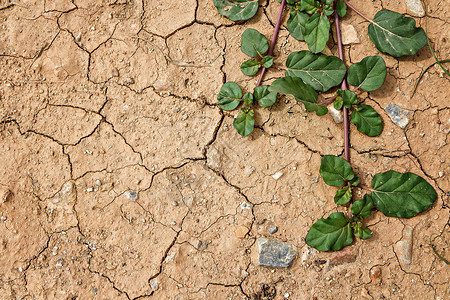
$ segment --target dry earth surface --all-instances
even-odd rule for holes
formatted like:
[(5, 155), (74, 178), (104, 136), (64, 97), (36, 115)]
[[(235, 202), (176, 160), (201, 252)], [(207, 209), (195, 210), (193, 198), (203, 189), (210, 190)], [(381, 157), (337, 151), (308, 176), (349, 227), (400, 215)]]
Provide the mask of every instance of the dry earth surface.
[[(261, 109), (256, 116), (257, 127), (251, 136), (243, 139), (232, 127), (233, 114), (221, 112), (215, 98), (224, 81), (235, 81), (249, 91), (257, 81), (240, 73), (239, 66), (246, 56), (240, 52), (240, 36), (246, 28), (256, 28), (270, 38), (279, 6), (275, 0), (261, 1), (257, 15), (251, 21), (234, 23), (219, 15), (210, 0), (56, 0), (0, 0), (0, 299), (410, 299), (450, 299), (449, 267), (432, 252), (430, 238), (441, 255), (449, 258), (450, 124), (450, 81), (436, 65), (426, 73), (415, 97), (410, 97), (417, 76), (434, 60), (427, 46), (414, 56), (397, 59), (381, 54), (388, 65), (388, 78), (380, 90), (360, 95), (383, 116), (385, 128), (381, 137), (367, 138), (351, 128), (351, 158), (363, 183), (369, 185), (373, 174), (391, 169), (414, 172), (424, 177), (438, 191), (438, 200), (428, 211), (412, 219), (394, 219), (375, 212), (367, 221), (375, 237), (365, 241), (359, 240), (339, 253), (319, 253), (305, 245), (304, 238), (312, 222), (338, 209), (333, 201), (334, 190), (325, 185), (318, 172), (321, 155), (343, 153), (343, 128), (328, 115), (320, 118), (285, 96), (270, 110)], [(450, 58), (449, 0), (425, 0), (426, 16), (415, 18), (423, 28), (427, 24), (430, 38), (439, 58)], [(290, 269), (275, 269), (255, 265), (255, 240), (261, 236), (289, 242), (300, 253)], [(366, 35), (367, 23), (352, 12), (343, 19), (346, 63), (358, 62), (365, 56), (379, 54)], [(404, 0), (376, 0), (354, 2), (366, 15), (373, 16), (381, 7), (412, 15)], [(275, 62), (282, 65), (290, 52), (306, 49), (306, 45), (291, 38), (283, 25), (275, 51)], [(385, 108), (393, 103), (406, 112), (403, 129), (391, 120)], [(336, 43), (330, 39), (326, 53), (337, 55)], [(266, 76), (267, 83), (283, 74), (272, 69)], [(273, 235), (267, 231), (273, 225), (279, 228)], [(281, 178), (271, 176), (281, 171)]]

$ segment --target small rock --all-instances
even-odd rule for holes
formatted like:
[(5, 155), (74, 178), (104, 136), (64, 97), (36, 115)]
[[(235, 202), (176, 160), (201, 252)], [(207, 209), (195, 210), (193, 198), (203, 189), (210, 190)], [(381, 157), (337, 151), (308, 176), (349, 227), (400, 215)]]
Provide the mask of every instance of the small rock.
[(410, 265), (411, 265), (412, 259), (413, 236), (413, 227), (409, 226), (405, 226), (403, 234), (402, 240), (396, 243), (395, 247), (395, 251), (396, 251), (399, 258), (399, 261), (403, 268), (403, 269), (408, 270)]
[(280, 172), (276, 172), (276, 173), (272, 175), (273, 179), (278, 180), (283, 174), (283, 172), (279, 171)]
[(271, 267), (286, 268), (290, 267), (293, 261), (297, 257), (298, 253), (295, 250), (293, 245), (275, 240), (263, 238), (258, 238), (256, 242), (257, 258), (257, 265)]
[(138, 199), (138, 192), (134, 191), (126, 191), (125, 194), (125, 196), (128, 200), (135, 201)]
[(235, 236), (239, 238), (244, 238), (247, 234), (249, 231), (250, 230), (246, 227), (242, 225), (235, 227)]
[(357, 253), (355, 249), (352, 247), (345, 247), (344, 250), (334, 253), (330, 256), (329, 263), (331, 266), (335, 266), (340, 265), (346, 263), (350, 263), (355, 261), (357, 257)]
[(423, 6), (421, 0), (408, 0), (406, 1), (408, 12), (413, 16), (420, 17), (424, 17), (425, 15), (425, 11)]
[(155, 278), (150, 281), (150, 286), (152, 290), (153, 291), (154, 291), (158, 290), (159, 286), (157, 278)]
[(392, 104), (388, 104), (385, 108), (386, 113), (387, 112), (391, 119), (393, 123), (394, 123), (398, 126), (403, 129), (407, 126), (410, 120), (407, 116), (411, 113), (410, 112), (406, 110), (404, 110), (400, 108), (394, 104), (390, 103)]
[(129, 84), (134, 84), (135, 82), (133, 78), (129, 77), (127, 78), (126, 79), (126, 83)]
[(96, 180), (95, 183), (96, 186), (100, 186), (101, 185), (101, 181), (100, 180)]
[(114, 67), (111, 69), (112, 76), (114, 77), (118, 77), (119, 75), (118, 69)]
[(206, 249), (209, 244), (209, 242), (203, 241), (202, 242), (202, 249), (205, 250), (206, 250)]
[(12, 192), (7, 188), (0, 187), (0, 203), (4, 203), (7, 202), (10, 198), (12, 194)]
[(241, 203), (241, 209), (251, 209), (252, 207), (252, 205), (244, 201)]
[(381, 268), (377, 266), (378, 267), (373, 267), (370, 271), (370, 275), (371, 281), (372, 283), (377, 284), (381, 282), (382, 277), (382, 272)]
[(342, 43), (345, 45), (352, 44), (356, 44), (360, 43), (357, 32), (353, 26), (349, 24), (342, 23), (341, 26), (341, 31)]
[(81, 40), (81, 33), (80, 31), (76, 37), (75, 36), (75, 41), (78, 42)]
[(276, 226), (272, 226), (274, 227), (271, 227), (268, 229), (269, 233), (273, 234), (277, 232), (278, 231), (278, 227)]
[(332, 104), (328, 106), (328, 110), (330, 113), (332, 117), (336, 124), (337, 122), (338, 124), (343, 122), (343, 116), (342, 111), (336, 109), (333, 104)]

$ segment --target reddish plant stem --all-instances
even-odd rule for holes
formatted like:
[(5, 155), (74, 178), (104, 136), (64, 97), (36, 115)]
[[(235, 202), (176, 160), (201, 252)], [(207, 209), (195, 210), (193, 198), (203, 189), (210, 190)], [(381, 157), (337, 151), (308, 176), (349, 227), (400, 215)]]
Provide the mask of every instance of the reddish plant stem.
[[(272, 56), (275, 45), (278, 35), (281, 24), (282, 17), (284, 8), (285, 6), (286, 0), (282, 0), (276, 24), (272, 38), (269, 48), (269, 49), (266, 55), (268, 56)], [(264, 76), (267, 69), (263, 67), (259, 78), (257, 82), (256, 86), (260, 86), (262, 82)]]
[(364, 19), (370, 22), (370, 23), (374, 22), (372, 20), (365, 16), (362, 12), (357, 9), (351, 4), (346, 0), (344, 0), (344, 1), (350, 9), (351, 8), (356, 13)]
[[(344, 137), (344, 155), (346, 160), (350, 162), (349, 139), (349, 129), (348, 110), (345, 106), (343, 109)], [(335, 13), (335, 19), (336, 33), (338, 44), (339, 59), (344, 60), (343, 47), (341, 36), (340, 26), (339, 21), (339, 17), (337, 13)], [(343, 83), (342, 81), (341, 87), (342, 91), (347, 89), (346, 79), (344, 77)]]

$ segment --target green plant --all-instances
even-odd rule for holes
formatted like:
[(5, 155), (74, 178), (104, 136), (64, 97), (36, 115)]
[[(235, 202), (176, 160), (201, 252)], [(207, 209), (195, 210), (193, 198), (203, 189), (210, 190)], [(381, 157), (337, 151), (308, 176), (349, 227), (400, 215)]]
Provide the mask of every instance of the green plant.
[[(233, 125), (240, 135), (248, 136), (254, 129), (254, 110), (257, 104), (262, 107), (267, 107), (276, 103), (278, 93), (291, 95), (309, 111), (314, 111), (319, 117), (328, 113), (327, 105), (333, 104), (335, 109), (342, 110), (344, 125), (344, 158), (330, 155), (323, 156), (319, 172), (325, 183), (338, 188), (334, 200), (336, 204), (348, 206), (348, 216), (341, 212), (332, 214), (327, 218), (321, 218), (311, 227), (306, 237), (307, 244), (321, 251), (338, 250), (352, 243), (355, 236), (362, 239), (366, 239), (372, 236), (371, 230), (363, 225), (363, 220), (370, 216), (374, 208), (389, 217), (410, 218), (428, 209), (437, 199), (437, 193), (429, 183), (418, 175), (411, 173), (403, 174), (392, 170), (374, 175), (370, 187), (364, 187), (356, 176), (350, 163), (349, 130), (349, 121), (356, 125), (357, 130), (366, 135), (372, 137), (380, 135), (383, 129), (382, 117), (373, 108), (358, 99), (359, 91), (371, 92), (383, 86), (387, 73), (386, 64), (381, 56), (369, 56), (347, 68), (344, 61), (339, 18), (345, 16), (348, 7), (369, 22), (368, 35), (378, 50), (393, 56), (413, 55), (427, 44), (428, 39), (423, 29), (415, 26), (415, 20), (398, 13), (384, 9), (375, 14), (373, 20), (365, 16), (346, 0), (276, 0), (281, 3), (280, 10), (271, 43), (260, 33), (253, 29), (248, 29), (242, 34), (241, 51), (252, 58), (241, 65), (241, 69), (244, 74), (252, 76), (262, 70), (253, 93), (244, 94), (239, 86), (233, 82), (228, 82), (223, 85), (218, 96), (219, 106), (224, 110), (233, 110), (242, 104), (241, 111), (235, 119)], [(266, 70), (273, 65), (273, 50), (281, 23), (283, 11), (286, 6), (290, 9), (290, 16), (287, 22), (287, 29), (294, 38), (307, 43), (309, 50), (291, 53), (286, 62), (285, 77), (277, 79), (270, 85), (261, 85)], [(233, 20), (246, 20), (256, 13), (255, 1), (237, 0), (214, 0), (220, 13)], [(324, 50), (329, 39), (332, 20), (336, 28), (339, 57), (325, 55), (319, 52)], [(353, 201), (353, 191), (356, 187), (370, 191), (363, 198)], [(328, 91), (337, 86), (332, 96), (320, 101), (318, 93)], [(347, 82), (354, 88), (348, 89)]]

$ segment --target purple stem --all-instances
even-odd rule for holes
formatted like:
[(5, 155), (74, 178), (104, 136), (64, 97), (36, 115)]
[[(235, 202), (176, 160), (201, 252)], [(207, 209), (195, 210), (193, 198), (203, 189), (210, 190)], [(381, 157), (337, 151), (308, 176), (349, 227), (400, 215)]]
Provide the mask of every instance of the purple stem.
[[(276, 24), (270, 45), (269, 49), (266, 55), (268, 56), (272, 56), (275, 45), (278, 35), (281, 24), (282, 16), (286, 1), (287, 0), (282, 0), (277, 20)], [(266, 68), (263, 67), (259, 78), (257, 82), (256, 86), (260, 86), (261, 84), (266, 71)]]
[[(349, 128), (348, 111), (346, 107), (343, 108), (344, 132), (344, 155), (346, 160), (350, 162), (349, 141)], [(342, 45), (340, 26), (339, 21), (339, 17), (337, 13), (335, 13), (335, 19), (336, 33), (338, 44), (339, 59), (344, 60), (343, 47), (343, 43)], [(345, 78), (342, 82), (341, 87), (342, 90), (346, 90), (347, 88), (346, 80)]]
[(372, 20), (367, 17), (361, 12), (357, 9), (351, 4), (346, 0), (343, 1), (347, 4), (348, 8), (349, 7), (354, 11), (360, 16), (371, 23), (373, 22)]

